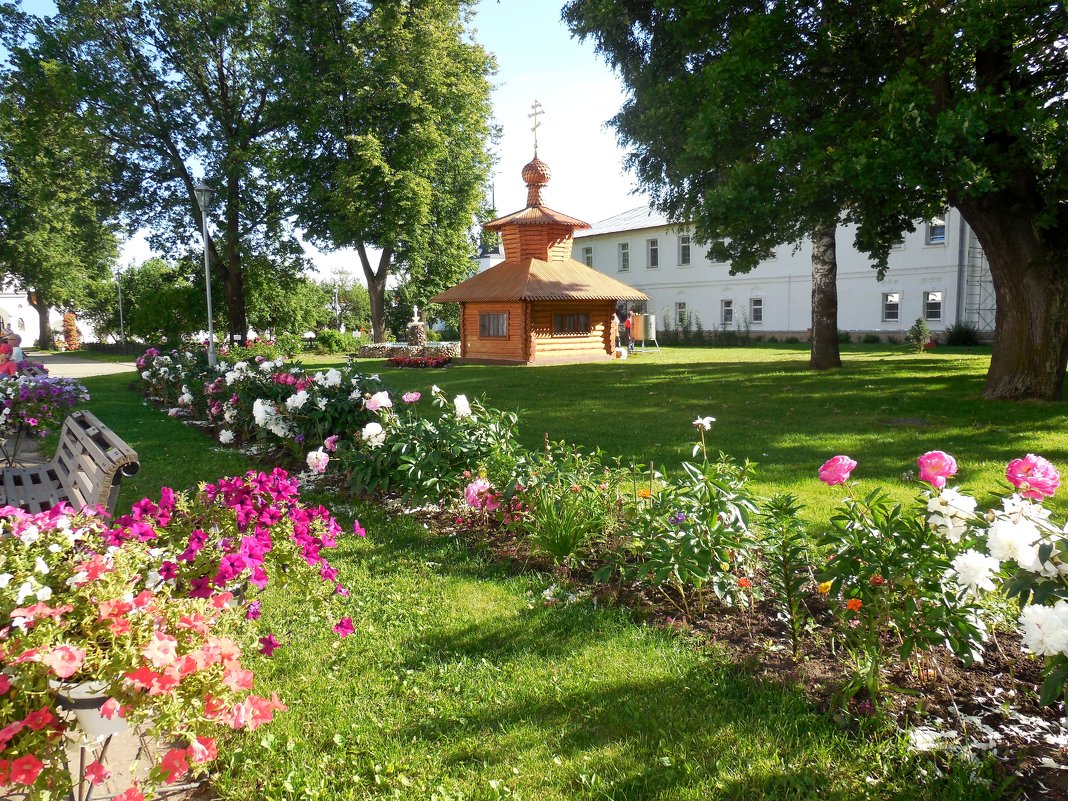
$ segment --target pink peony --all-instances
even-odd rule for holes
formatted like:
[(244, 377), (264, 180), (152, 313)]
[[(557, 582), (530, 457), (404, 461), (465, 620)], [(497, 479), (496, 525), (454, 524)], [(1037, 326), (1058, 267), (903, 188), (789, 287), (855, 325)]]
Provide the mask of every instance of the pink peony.
[(1056, 468), (1045, 458), (1029, 453), (1024, 459), (1016, 459), (1009, 463), (1006, 470), (1006, 479), (1019, 490), (1021, 496), (1036, 500), (1053, 496), (1060, 484), (1060, 475)]
[(383, 390), (373, 394), (365, 403), (365, 408), (370, 411), (376, 411), (383, 408), (390, 408), (393, 404), (387, 392)]
[(421, 397), (421, 393), (412, 391), (404, 393), (402, 397), (403, 401), (407, 404), (411, 404), (415, 403), (419, 401)]
[(325, 439), (324, 444), (325, 450), (329, 452), (336, 452), (337, 448), (337, 442), (339, 438), (339, 435), (331, 435)]
[(948, 479), (956, 474), (958, 467), (954, 457), (942, 451), (930, 451), (918, 458), (919, 479), (931, 484), (933, 488), (941, 489), (945, 487)]
[(306, 459), (309, 469), (317, 473), (325, 473), (331, 457), (321, 448), (308, 453)]
[(833, 486), (844, 483), (849, 479), (852, 472), (857, 466), (857, 462), (845, 455), (838, 455), (828, 460), (819, 470), (819, 478), (829, 486)]
[(493, 487), (487, 479), (480, 477), (474, 480), (467, 485), (464, 492), (466, 502), (470, 507), (478, 509), (484, 505), (484, 497)]
[(67, 645), (58, 645), (40, 660), (52, 669), (55, 674), (60, 678), (66, 679), (77, 673), (85, 660), (86, 652), (76, 647)]

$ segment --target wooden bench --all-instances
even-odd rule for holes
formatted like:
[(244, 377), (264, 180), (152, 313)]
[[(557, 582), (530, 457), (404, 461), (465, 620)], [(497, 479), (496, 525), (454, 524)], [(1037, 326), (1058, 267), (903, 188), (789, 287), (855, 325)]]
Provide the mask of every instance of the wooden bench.
[(76, 509), (100, 505), (113, 514), (122, 477), (135, 475), (140, 467), (137, 453), (89, 411), (81, 410), (70, 413), (63, 425), (53, 461), (34, 466), (0, 470), (0, 506), (7, 505), (19, 507), (33, 513), (46, 511), (64, 500)]

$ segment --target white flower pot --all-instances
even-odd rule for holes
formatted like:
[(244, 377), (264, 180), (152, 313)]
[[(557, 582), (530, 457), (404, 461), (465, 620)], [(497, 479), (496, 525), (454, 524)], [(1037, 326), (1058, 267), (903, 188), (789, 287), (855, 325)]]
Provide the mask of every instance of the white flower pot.
[(67, 733), (78, 741), (100, 741), (110, 736), (128, 729), (128, 723), (117, 715), (111, 719), (104, 718), (101, 714), (101, 708), (108, 698), (105, 684), (93, 682), (84, 682), (76, 685), (64, 684), (57, 684), (58, 706), (60, 710), (66, 712), (67, 721), (71, 726)]

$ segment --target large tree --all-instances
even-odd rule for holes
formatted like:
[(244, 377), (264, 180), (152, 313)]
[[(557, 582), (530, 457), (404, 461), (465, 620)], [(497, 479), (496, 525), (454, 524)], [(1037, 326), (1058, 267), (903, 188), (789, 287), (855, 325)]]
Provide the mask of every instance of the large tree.
[[(883, 270), (892, 243), (919, 218), (930, 216), (947, 200), (959, 209), (985, 249), (997, 295), (995, 344), (984, 395), (1003, 398), (1060, 398), (1068, 359), (1068, 217), (1065, 133), (1068, 129), (1068, 55), (1062, 41), (1068, 25), (1063, 4), (1018, 0), (984, 3), (910, 4), (900, 0), (754, 4), (732, 0), (696, 0), (670, 3), (645, 0), (572, 0), (564, 14), (578, 33), (592, 36), (621, 73), (633, 95), (616, 120), (622, 140), (634, 148), (632, 162), (645, 182), (661, 189), (660, 204), (669, 211), (707, 213), (714, 222), (717, 204), (738, 203), (759, 218), (788, 209), (786, 220), (801, 220), (794, 203), (807, 204), (825, 176), (825, 190), (858, 228), (857, 242)], [(768, 158), (782, 143), (778, 128), (798, 119), (798, 108), (812, 117), (794, 133), (812, 132), (812, 146), (787, 151), (789, 158)], [(707, 154), (725, 146), (736, 165), (729, 170), (762, 172), (755, 180), (723, 183), (720, 168), (728, 162)], [(735, 112), (738, 93), (745, 93), (758, 112), (749, 120)], [(745, 232), (735, 225), (729, 236), (745, 241)]]
[(299, 222), (317, 245), (329, 249), (352, 247), (357, 253), (370, 295), (373, 335), (379, 342), (384, 335), (387, 280), (410, 276), (428, 297), (468, 273), (473, 247), (469, 234), (481, 204), (490, 164), (487, 148), (491, 133), (488, 77), (493, 67), (491, 58), (467, 33), (468, 0), (379, 0), (370, 3), (353, 0), (291, 0), (287, 17), (286, 89), (295, 114), (292, 176), (299, 203)]
[(277, 44), (277, 1), (257, 0), (235, 3), (228, 0), (108, 0), (57, 0), (58, 16), (38, 24), (37, 41), (64, 54), (75, 74), (78, 90), (94, 109), (124, 171), (123, 205), (132, 226), (150, 228), (150, 241), (157, 250), (183, 255), (198, 247), (201, 213), (193, 189), (201, 177), (216, 191), (216, 202), (209, 211), (209, 251), (213, 272), (222, 274), (223, 298), (230, 335), (243, 340), (248, 328), (244, 283), (246, 260), (265, 258), (292, 271), (300, 269), (299, 248), (287, 223), (288, 204), (272, 165), (277, 162), (280, 122), (276, 101), (280, 83), (273, 54)]
[(118, 252), (110, 198), (111, 163), (108, 145), (84, 125), (84, 112), (68, 69), (56, 61), (36, 59), (31, 53), (16, 48), (10, 52), (10, 69), (4, 74), (0, 97), (0, 272), (22, 289), (40, 318), (40, 347), (49, 348), (54, 344), (49, 317), (51, 307), (70, 309), (82, 306), (93, 283), (107, 279)]

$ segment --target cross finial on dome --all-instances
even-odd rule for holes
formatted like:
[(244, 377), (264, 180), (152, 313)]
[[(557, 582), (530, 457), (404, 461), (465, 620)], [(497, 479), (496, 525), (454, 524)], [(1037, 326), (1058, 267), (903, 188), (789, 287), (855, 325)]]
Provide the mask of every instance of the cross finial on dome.
[(537, 156), (538, 145), (537, 138), (537, 130), (541, 124), (538, 117), (545, 112), (539, 101), (536, 98), (531, 107), (533, 111), (527, 116), (533, 118), (534, 122), (531, 130), (534, 135), (534, 149), (535, 159)]

